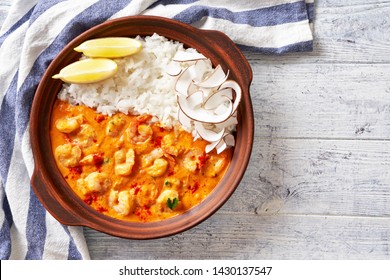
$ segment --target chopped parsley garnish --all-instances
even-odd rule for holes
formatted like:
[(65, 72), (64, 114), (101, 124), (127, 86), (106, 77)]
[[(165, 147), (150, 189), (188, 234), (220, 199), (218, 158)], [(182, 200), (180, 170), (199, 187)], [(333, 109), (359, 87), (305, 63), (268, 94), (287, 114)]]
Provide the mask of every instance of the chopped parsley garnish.
[(167, 199), (166, 205), (172, 210), (177, 206), (179, 201), (178, 200), (176, 197), (174, 198), (173, 199), (173, 200), (170, 198)]

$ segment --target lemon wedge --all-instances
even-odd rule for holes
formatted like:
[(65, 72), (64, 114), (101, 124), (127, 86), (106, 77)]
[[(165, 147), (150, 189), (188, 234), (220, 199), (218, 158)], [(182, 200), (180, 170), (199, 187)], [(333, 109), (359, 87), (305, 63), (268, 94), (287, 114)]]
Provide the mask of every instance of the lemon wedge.
[(138, 53), (142, 50), (142, 43), (135, 39), (124, 37), (107, 37), (103, 38), (100, 38), (88, 40), (84, 42), (80, 45), (73, 49), (78, 52), (82, 52), (85, 56), (92, 57), (116, 58), (123, 57)]
[(65, 82), (70, 83), (92, 83), (101, 81), (111, 77), (116, 73), (118, 68), (116, 62), (110, 59), (102, 58), (95, 59), (86, 59), (74, 62), (61, 69), (59, 73), (51, 77), (55, 79), (60, 79)]

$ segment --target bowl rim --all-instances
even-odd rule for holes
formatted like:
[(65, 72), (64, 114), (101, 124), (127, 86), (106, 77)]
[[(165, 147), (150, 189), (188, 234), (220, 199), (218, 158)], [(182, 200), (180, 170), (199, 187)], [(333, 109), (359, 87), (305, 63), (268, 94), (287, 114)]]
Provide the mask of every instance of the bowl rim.
[[(131, 239), (151, 239), (165, 237), (185, 231), (201, 223), (212, 215), (227, 201), (237, 188), (245, 172), (250, 159), (252, 149), (254, 133), (254, 123), (253, 110), (249, 91), (252, 78), (252, 70), (245, 57), (229, 37), (220, 31), (212, 30), (203, 30), (175, 20), (156, 16), (128, 16), (107, 21), (93, 27), (82, 33), (66, 44), (48, 66), (36, 90), (31, 109), (30, 118), (30, 138), (34, 160), (34, 170), (31, 180), (31, 185), (38, 198), (51, 215), (63, 224), (68, 225), (86, 226), (114, 236)], [(49, 96), (46, 91), (51, 89), (50, 85), (62, 85), (61, 81), (53, 81), (51, 77), (70, 54), (74, 47), (87, 39), (98, 37), (120, 26), (125, 26), (129, 24), (136, 29), (141, 26), (165, 28), (170, 27), (177, 30), (174, 36), (159, 34), (173, 40), (181, 41), (186, 47), (195, 47), (190, 36), (197, 36), (201, 42), (209, 44), (213, 40), (217, 40), (220, 44), (212, 46), (216, 48), (215, 54), (209, 45), (205, 50), (210, 53), (213, 64), (217, 61), (224, 63), (220, 56), (234, 56), (241, 65), (241, 74), (237, 70), (233, 73), (240, 79), (243, 95), (239, 110), (240, 123), (246, 126), (245, 132), (240, 126), (237, 130), (244, 138), (239, 148), (234, 147), (233, 157), (226, 173), (215, 189), (224, 184), (230, 183), (225, 189), (225, 193), (213, 191), (198, 205), (183, 213), (168, 219), (160, 221), (142, 223), (119, 220), (100, 213), (82, 201), (73, 191), (59, 172), (50, 166), (54, 157), (52, 152), (47, 152), (43, 144), (47, 142), (48, 135), (41, 135), (47, 128), (47, 122), (50, 123), (53, 101), (50, 108), (44, 108), (50, 105), (46, 98), (56, 99), (57, 92)], [(233, 159), (236, 163), (237, 169), (234, 170), (234, 176), (227, 173), (231, 171)], [(46, 128), (39, 127), (45, 114), (48, 120), (44, 121)], [(184, 34), (185, 40), (174, 39), (178, 36), (176, 33)], [(145, 33), (142, 29), (139, 33)]]

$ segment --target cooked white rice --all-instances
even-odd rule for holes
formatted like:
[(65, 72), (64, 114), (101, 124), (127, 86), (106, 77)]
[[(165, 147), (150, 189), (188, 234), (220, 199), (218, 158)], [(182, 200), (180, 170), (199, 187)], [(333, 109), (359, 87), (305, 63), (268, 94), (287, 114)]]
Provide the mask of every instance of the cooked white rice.
[(183, 44), (178, 42), (169, 40), (162, 36), (155, 34), (154, 35), (142, 38), (137, 36), (137, 39), (143, 42), (143, 49), (140, 53), (127, 57), (119, 59), (115, 59), (118, 65), (118, 72), (113, 77), (98, 83), (84, 84), (65, 84), (58, 95), (59, 99), (67, 101), (73, 105), (85, 105), (92, 108), (95, 108), (97, 112), (109, 115), (119, 112), (137, 114), (149, 114), (156, 117), (155, 121), (159, 121), (169, 127), (177, 123), (178, 108), (176, 94), (173, 89), (175, 78), (166, 73), (167, 66), (172, 63), (172, 59), (177, 51), (197, 52), (193, 49), (184, 49)]

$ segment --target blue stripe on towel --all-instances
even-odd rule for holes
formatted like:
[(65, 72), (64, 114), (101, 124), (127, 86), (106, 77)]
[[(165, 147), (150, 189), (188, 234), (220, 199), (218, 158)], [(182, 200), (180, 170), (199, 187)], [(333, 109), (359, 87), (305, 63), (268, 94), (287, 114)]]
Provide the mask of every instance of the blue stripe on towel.
[(69, 243), (68, 254), (68, 260), (76, 260), (81, 259), (83, 258), (79, 251), (78, 250), (74, 242), (73, 238), (72, 237)]
[(13, 223), (12, 215), (5, 191), (7, 181), (7, 177), (12, 157), (15, 137), (14, 133), (15, 129), (15, 104), (18, 71), (14, 76), (6, 93), (3, 99), (0, 110), (0, 174), (2, 181), (3, 204), (2, 207), (5, 217), (0, 229), (0, 236), (2, 241), (2, 245), (0, 248), (0, 259), (8, 259), (11, 253), (11, 242), (10, 229)]
[(65, 231), (68, 235), (70, 239), (69, 241), (68, 254), (68, 260), (81, 259), (82, 259), (82, 256), (78, 250), (73, 238), (69, 231), (69, 229), (65, 226), (63, 226), (63, 227)]
[(265, 54), (283, 54), (289, 52), (299, 52), (312, 51), (313, 49), (313, 43), (312, 41), (308, 41), (306, 42), (301, 42), (288, 45), (278, 48), (265, 48), (246, 46), (238, 44), (237, 45), (241, 50), (254, 52), (259, 53), (259, 52)]
[(313, 22), (315, 16), (314, 11), (314, 3), (307, 3), (306, 6), (308, 16), (309, 20), (309, 22)]
[(15, 136), (15, 129), (16, 131), (15, 120), (16, 94), (17, 84), (18, 70), (12, 80), (6, 92), (1, 105), (0, 110), (0, 156), (0, 173), (3, 183), (4, 189), (6, 185), (7, 176), (11, 161), (13, 151)]
[(38, 199), (35, 194), (31, 188), (30, 194), (29, 207), (27, 221), (26, 229), (27, 247), (27, 251), (25, 259), (30, 260), (35, 260), (42, 259), (46, 237), (46, 211)]
[(9, 258), (11, 254), (11, 238), (10, 229), (13, 223), (12, 213), (11, 212), (7, 197), (5, 195), (3, 203), (2, 208), (4, 211), (5, 218), (2, 225), (0, 229), (0, 238), (1, 242), (0, 251), (0, 259), (2, 260), (9, 259)]
[[(224, 19), (237, 24), (246, 24), (257, 27), (264, 26), (272, 26), (286, 23), (303, 21), (308, 19), (307, 16), (306, 4), (303, 2), (297, 2), (293, 3), (285, 4), (253, 10), (233, 12), (225, 8), (217, 8), (198, 5), (191, 6), (175, 16), (174, 19), (190, 24), (198, 21), (207, 16), (213, 18)], [(291, 13), (291, 9), (298, 12)]]
[(157, 1), (148, 7), (147, 9), (151, 9), (159, 5), (163, 5), (164, 6), (173, 4), (177, 5), (178, 4), (189, 4), (200, 1), (198, 0), (160, 0), (158, 1)]

